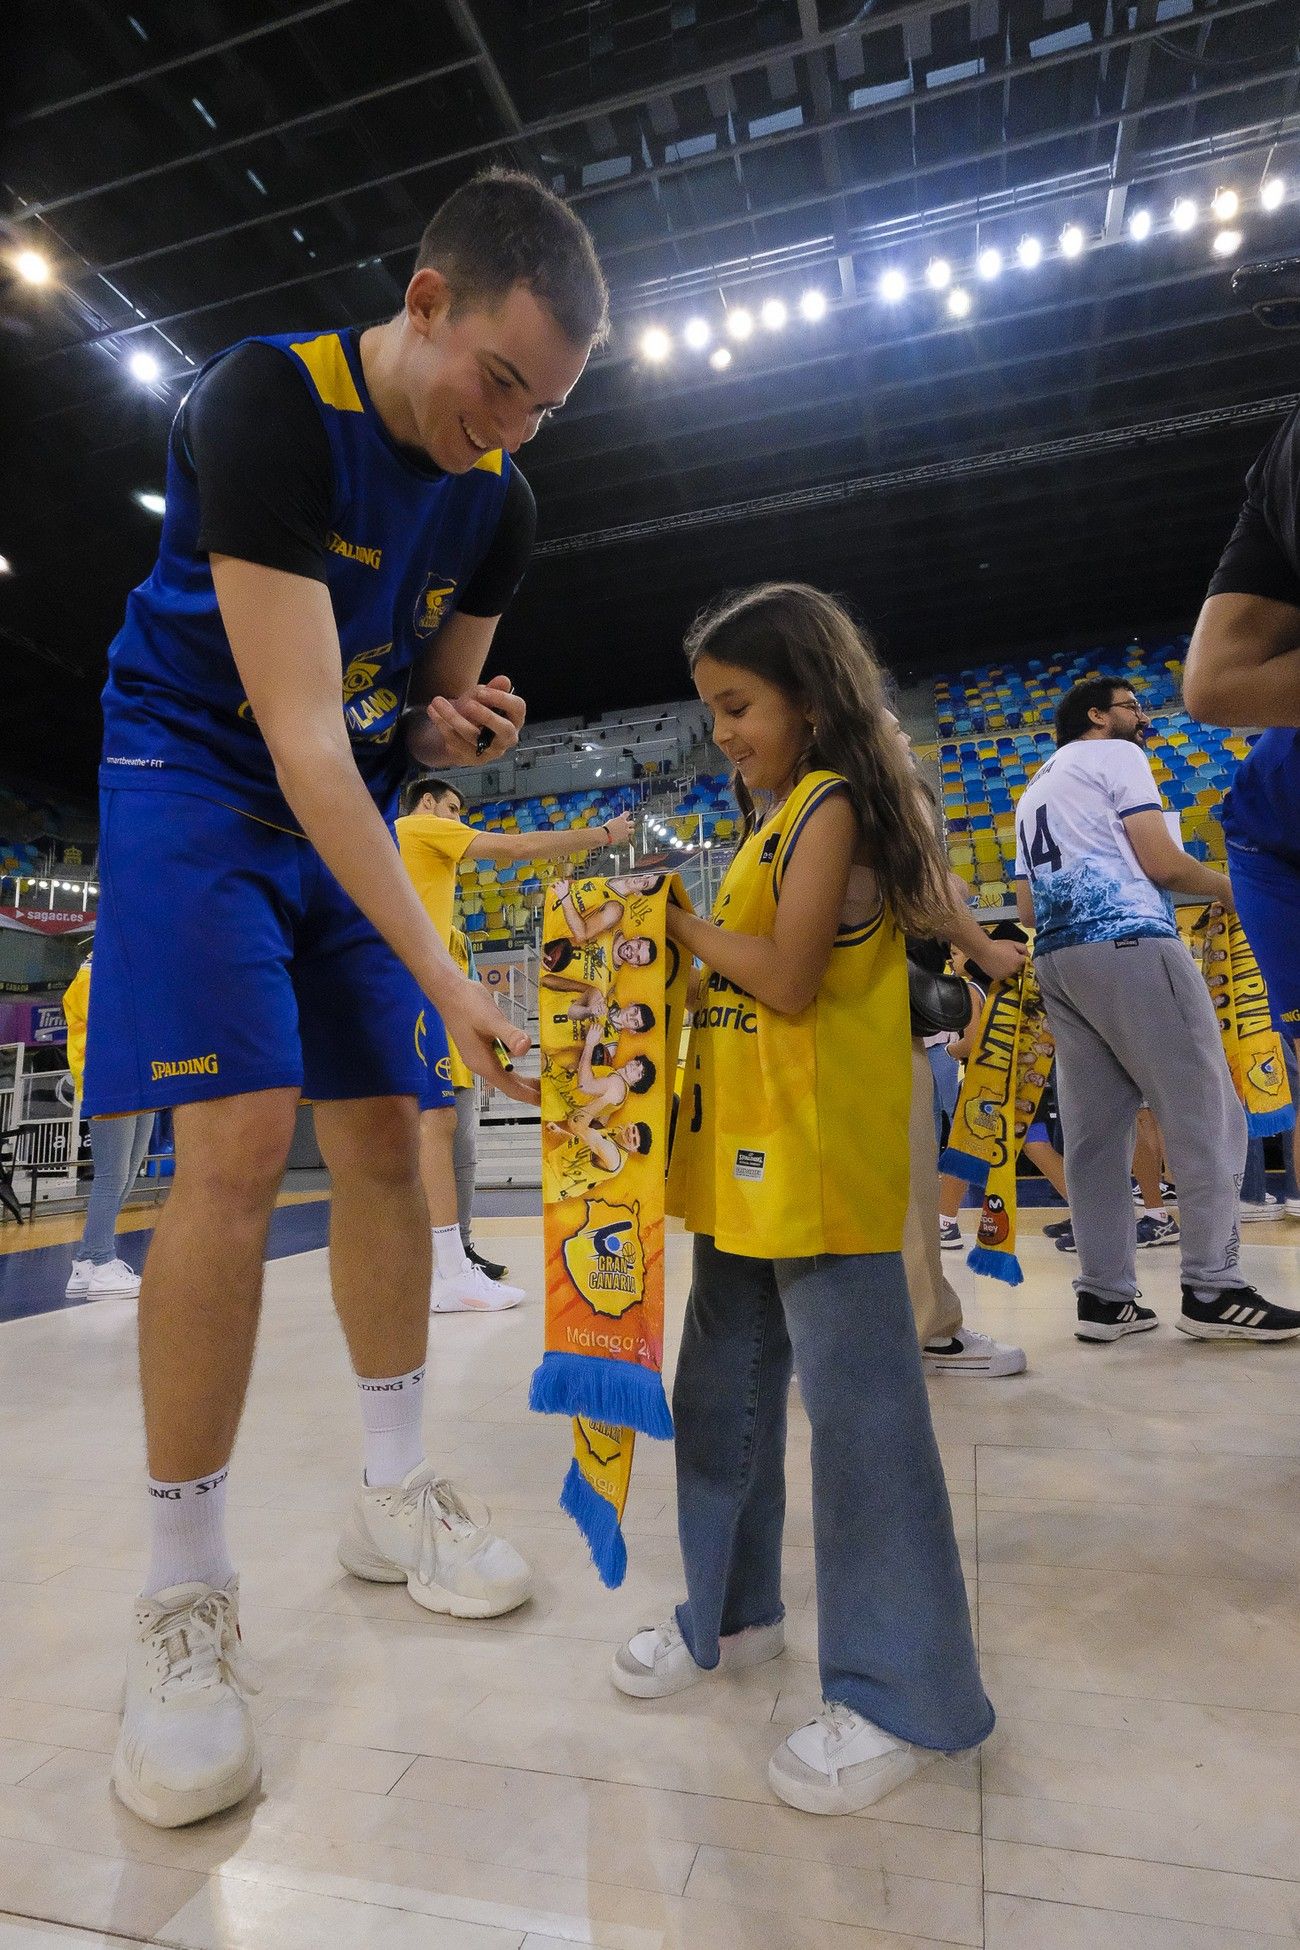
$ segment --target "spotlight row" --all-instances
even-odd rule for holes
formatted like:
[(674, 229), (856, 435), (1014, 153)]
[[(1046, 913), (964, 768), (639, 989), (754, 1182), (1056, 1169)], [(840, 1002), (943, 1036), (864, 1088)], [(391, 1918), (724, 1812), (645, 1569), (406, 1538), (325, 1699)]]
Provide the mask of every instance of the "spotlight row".
[[(1141, 244), (1163, 227), (1177, 234), (1188, 234), (1201, 222), (1202, 211), (1194, 198), (1183, 196), (1174, 202), (1162, 223), (1147, 206), (1134, 210), (1126, 226), (1131, 241)], [(738, 305), (727, 310), (722, 332), (738, 343), (751, 339), (759, 323), (770, 332), (781, 331), (790, 320), (790, 309), (780, 298), (769, 298), (754, 312)], [(1243, 242), (1243, 233), (1232, 225), (1242, 208), (1242, 199), (1234, 188), (1219, 188), (1208, 209), (1219, 226), (1211, 243), (1215, 254), (1227, 258), (1237, 253)], [(926, 267), (922, 281), (933, 292), (946, 294), (946, 310), (955, 320), (969, 317), (973, 306), (971, 291), (956, 280), (954, 265), (938, 255)], [(638, 342), (640, 355), (650, 364), (662, 364), (673, 354), (674, 339), (667, 329), (656, 324), (643, 332)], [(912, 288), (912, 280), (903, 268), (889, 265), (879, 276), (876, 287), (878, 297), (889, 306), (903, 302)], [(1060, 231), (1054, 250), (1066, 262), (1080, 259), (1089, 246), (1089, 235), (1079, 223), (1069, 222)], [(1022, 237), (1011, 256), (1016, 266), (1028, 272), (1039, 268), (1049, 255), (1049, 245), (1032, 233)], [(716, 330), (704, 317), (693, 317), (683, 327), (680, 340), (687, 350), (698, 353), (710, 350)], [(998, 247), (986, 246), (978, 252), (973, 268), (977, 280), (989, 284), (1001, 276), (1009, 260)], [(830, 308), (824, 292), (806, 290), (796, 309), (810, 324), (822, 321)], [(1270, 213), (1280, 208), (1287, 196), (1287, 185), (1279, 175), (1266, 179), (1259, 193), (1259, 205)], [(733, 355), (726, 344), (718, 344), (709, 354), (709, 364), (721, 372), (731, 365)]]

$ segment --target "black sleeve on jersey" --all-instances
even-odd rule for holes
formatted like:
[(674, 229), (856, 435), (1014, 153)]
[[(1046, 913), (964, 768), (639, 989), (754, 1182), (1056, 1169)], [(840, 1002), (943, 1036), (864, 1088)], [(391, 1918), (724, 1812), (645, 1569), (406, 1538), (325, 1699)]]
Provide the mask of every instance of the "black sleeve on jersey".
[(1290, 417), (1247, 475), (1247, 497), (1235, 529), (1209, 587), (1209, 594), (1233, 593), (1254, 595), (1300, 608), (1300, 415), (1299, 411)]
[(512, 466), (501, 513), (488, 551), (469, 579), (456, 606), (458, 611), (477, 617), (497, 617), (504, 612), (517, 589), (528, 565), (536, 533), (536, 504), (531, 488), (521, 472)]
[(258, 342), (238, 346), (199, 381), (181, 406), (172, 433), (174, 453), (197, 481), (201, 513), (197, 547), (202, 553), (221, 554), (324, 582), (333, 492), (333, 467), (327, 435), (305, 385), (283, 352)]

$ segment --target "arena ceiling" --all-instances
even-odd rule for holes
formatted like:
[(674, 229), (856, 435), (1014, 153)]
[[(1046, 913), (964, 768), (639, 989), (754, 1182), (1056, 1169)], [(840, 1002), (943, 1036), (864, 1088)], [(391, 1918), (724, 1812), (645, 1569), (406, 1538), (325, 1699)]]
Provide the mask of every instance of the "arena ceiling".
[[(614, 334), (567, 408), (522, 457), (540, 506), (540, 555), (502, 633), (500, 658), (542, 714), (659, 699), (685, 688), (676, 646), (688, 615), (717, 588), (770, 574), (806, 577), (849, 594), (905, 670), (1189, 620), (1235, 515), (1243, 472), (1300, 385), (1296, 342), (1260, 329), (1230, 291), (1234, 266), (1300, 247), (1300, 16), (1292, 0), (667, 0), (322, 0), (272, 9), (249, 0), (11, 0), (2, 322), (7, 384), (0, 624), (7, 670), (2, 738), (8, 759), (75, 786), (91, 779), (104, 652), (130, 585), (148, 571), (158, 525), (134, 496), (161, 487), (166, 427), (196, 365), (243, 334), (379, 320), (397, 308), (422, 223), (443, 195), (491, 159), (530, 168), (573, 199), (595, 234), (613, 286)], [(47, 284), (25, 283), (15, 258), (34, 248), (51, 266)], [(736, 311), (756, 317), (750, 338), (728, 336)], [(781, 330), (762, 324), (766, 301), (789, 309)], [(827, 302), (816, 322), (798, 310), (810, 290)], [(665, 359), (646, 355), (654, 328), (672, 341)], [(709, 329), (707, 347), (683, 343), (692, 319)], [(1017, 254), (1028, 237), (1043, 249), (1031, 268)]]

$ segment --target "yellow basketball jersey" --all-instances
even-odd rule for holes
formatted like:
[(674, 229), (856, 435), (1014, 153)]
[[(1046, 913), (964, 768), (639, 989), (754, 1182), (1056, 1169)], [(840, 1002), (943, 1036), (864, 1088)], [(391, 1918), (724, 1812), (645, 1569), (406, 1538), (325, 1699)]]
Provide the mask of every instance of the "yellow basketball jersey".
[[(718, 1249), (741, 1256), (771, 1258), (900, 1251), (909, 1188), (908, 1125), (911, 1089), (911, 1041), (904, 941), (887, 911), (861, 926), (840, 926), (818, 994), (798, 1015), (780, 1015), (707, 969), (705, 992), (693, 1020), (668, 1183), (668, 1210), (681, 1216), (690, 1231), (714, 1237)], [(782, 807), (742, 845), (724, 879), (712, 918), (721, 929), (771, 937), (783, 877), (808, 818), (825, 799), (846, 788), (838, 774), (817, 770), (800, 781)]]

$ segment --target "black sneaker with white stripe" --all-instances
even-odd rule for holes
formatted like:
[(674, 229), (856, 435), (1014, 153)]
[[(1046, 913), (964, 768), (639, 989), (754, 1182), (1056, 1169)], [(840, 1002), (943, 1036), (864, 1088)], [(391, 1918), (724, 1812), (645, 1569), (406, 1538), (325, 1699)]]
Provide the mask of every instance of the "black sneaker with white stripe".
[(1193, 1288), (1184, 1285), (1182, 1289), (1182, 1311), (1176, 1325), (1184, 1333), (1200, 1339), (1234, 1339), (1263, 1342), (1283, 1341), (1300, 1337), (1300, 1312), (1288, 1310), (1269, 1302), (1252, 1287), (1235, 1287), (1221, 1290), (1209, 1300), (1198, 1299)]
[(1103, 1299), (1087, 1291), (1079, 1291), (1077, 1295), (1077, 1319), (1076, 1338), (1087, 1341), (1112, 1342), (1129, 1335), (1151, 1330), (1159, 1324), (1155, 1312), (1131, 1300), (1122, 1302)]

